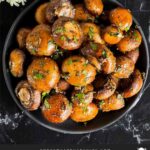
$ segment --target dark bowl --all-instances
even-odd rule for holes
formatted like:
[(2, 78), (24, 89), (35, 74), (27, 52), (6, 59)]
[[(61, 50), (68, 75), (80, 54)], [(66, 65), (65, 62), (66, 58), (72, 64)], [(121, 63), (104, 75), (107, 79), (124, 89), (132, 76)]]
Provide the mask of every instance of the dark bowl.
[[(47, 122), (42, 116), (40, 110), (38, 110), (34, 112), (29, 112), (23, 107), (22, 106), (16, 96), (14, 91), (15, 87), (19, 80), (12, 77), (12, 76), (9, 71), (9, 68), (8, 63), (10, 51), (14, 48), (18, 47), (16, 41), (16, 34), (17, 30), (21, 27), (34, 27), (36, 23), (34, 19), (34, 14), (35, 10), (39, 4), (43, 3), (45, 1), (37, 0), (36, 0), (23, 11), (15, 21), (12, 26), (7, 36), (3, 52), (3, 71), (6, 83), (9, 91), (13, 99), (22, 111), (24, 111), (26, 114), (28, 116), (37, 123), (49, 129), (60, 132), (65, 133), (76, 134), (80, 134), (92, 132), (97, 131), (103, 128), (111, 125), (122, 117), (134, 107), (139, 101), (141, 97), (143, 89), (147, 79), (148, 74), (149, 62), (149, 55), (147, 43), (145, 37), (141, 28), (138, 22), (134, 18), (134, 25), (137, 25), (137, 27), (141, 33), (143, 38), (143, 40), (142, 44), (140, 48), (140, 56), (141, 56), (138, 63), (138, 67), (141, 71), (146, 73), (145, 79), (143, 87), (138, 95), (137, 95), (126, 102), (126, 106), (125, 108), (121, 110), (108, 113), (100, 113), (95, 119), (91, 121), (85, 126), (81, 124), (76, 123), (71, 120), (67, 120), (67, 121), (61, 124), (55, 124)], [(111, 9), (116, 7), (119, 6), (123, 7), (120, 3), (114, 0), (104, 0), (105, 5), (107, 9)]]

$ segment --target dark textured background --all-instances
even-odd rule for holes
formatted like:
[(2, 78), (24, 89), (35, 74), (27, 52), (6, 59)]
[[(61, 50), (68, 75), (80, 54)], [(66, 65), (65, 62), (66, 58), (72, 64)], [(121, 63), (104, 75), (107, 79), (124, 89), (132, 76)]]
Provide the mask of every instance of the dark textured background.
[[(97, 146), (100, 144), (150, 144), (150, 90), (148, 82), (143, 95), (143, 97), (135, 108), (123, 118), (115, 124), (110, 127), (95, 133), (80, 135), (66, 135), (51, 131), (40, 126), (35, 123), (20, 111), (10, 96), (4, 81), (2, 70), (2, 54), (4, 42), (8, 31), (14, 20), (25, 7), (21, 7), (17, 8), (15, 7), (11, 7), (4, 2), (0, 4), (0, 144), (7, 144), (11, 143), (22, 144), (42, 144), (59, 145), (68, 146), (77, 145), (81, 147), (88, 144), (95, 146)], [(141, 25), (143, 29), (150, 46), (150, 0), (118, 0), (128, 8), (131, 9), (134, 15), (137, 19)], [(149, 81), (150, 83), (150, 76)]]

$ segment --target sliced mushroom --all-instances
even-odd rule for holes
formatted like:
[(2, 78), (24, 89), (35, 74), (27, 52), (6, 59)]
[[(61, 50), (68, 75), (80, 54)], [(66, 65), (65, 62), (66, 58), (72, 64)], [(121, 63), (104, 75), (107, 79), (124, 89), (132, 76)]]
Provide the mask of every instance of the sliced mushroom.
[(32, 88), (28, 82), (26, 81), (22, 81), (20, 82), (19, 82), (15, 90), (15, 92), (21, 103), (27, 110), (32, 111), (37, 110), (39, 108), (41, 101), (41, 93), (38, 91)]

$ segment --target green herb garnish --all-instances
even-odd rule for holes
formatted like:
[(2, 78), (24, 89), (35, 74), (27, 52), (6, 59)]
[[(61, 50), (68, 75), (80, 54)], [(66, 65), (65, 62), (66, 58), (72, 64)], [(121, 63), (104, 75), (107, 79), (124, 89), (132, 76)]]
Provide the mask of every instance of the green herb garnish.
[(63, 41), (65, 41), (66, 37), (63, 35), (59, 38)]
[(78, 41), (77, 37), (75, 36), (74, 35), (73, 40), (76, 44)]
[(88, 61), (87, 59), (83, 65), (85, 68), (88, 64)]
[(91, 27), (90, 26), (88, 34), (90, 39), (93, 39), (94, 33), (94, 29), (95, 28)]
[(86, 106), (84, 106), (82, 107), (83, 113), (87, 113), (88, 111), (88, 107)]
[(131, 29), (130, 28), (128, 25), (125, 29), (125, 32), (127, 32)]
[(64, 73), (62, 74), (62, 78), (65, 78), (63, 79), (68, 80), (70, 76), (69, 72)]
[(32, 49), (31, 52), (32, 54), (36, 54), (36, 49)]
[(44, 100), (44, 105), (46, 109), (50, 109), (51, 107), (47, 99)]
[(109, 32), (110, 37), (111, 36), (115, 36), (116, 38), (119, 34), (119, 32)]
[(63, 27), (58, 27), (54, 32), (55, 34), (59, 34), (60, 33), (65, 32), (65, 28)]
[(49, 94), (48, 92), (42, 92), (42, 98), (41, 96), (42, 100), (43, 100), (50, 95)]
[(103, 50), (102, 53), (103, 58), (107, 58), (107, 54), (105, 50)]
[(87, 76), (87, 72), (88, 71), (84, 70), (82, 72), (83, 75)]
[(92, 49), (92, 50), (96, 51), (98, 49), (98, 45), (94, 43), (90, 42), (90, 46)]
[(43, 79), (45, 76), (41, 73), (34, 71), (33, 74), (33, 78), (36, 79)]
[(69, 59), (68, 61), (68, 65), (71, 65), (73, 63), (72, 59)]
[(100, 108), (105, 102), (102, 100), (99, 102), (99, 103)]

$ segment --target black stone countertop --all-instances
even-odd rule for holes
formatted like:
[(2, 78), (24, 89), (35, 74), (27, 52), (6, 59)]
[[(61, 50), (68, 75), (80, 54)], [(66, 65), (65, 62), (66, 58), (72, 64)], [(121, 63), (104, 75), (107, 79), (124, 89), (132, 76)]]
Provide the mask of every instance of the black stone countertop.
[[(17, 8), (15, 7), (11, 7), (4, 2), (0, 4), (0, 144), (7, 144), (11, 143), (22, 144), (38, 144), (63, 145), (65, 146), (78, 145), (81, 147), (88, 143), (92, 146), (97, 146), (101, 144), (150, 144), (150, 83), (150, 76), (145, 91), (141, 99), (137, 106), (124, 117), (119, 121), (110, 127), (109, 127), (104, 130), (99, 131), (95, 133), (80, 135), (71, 135), (63, 134), (51, 131), (40, 126), (34, 122), (29, 118), (21, 112), (10, 96), (4, 81), (2, 70), (2, 52), (5, 39), (8, 31), (11, 25), (15, 19), (25, 7), (21, 7)], [(134, 15), (137, 19), (141, 25), (143, 29), (150, 46), (150, 0), (118, 0), (128, 8), (131, 9)]]

